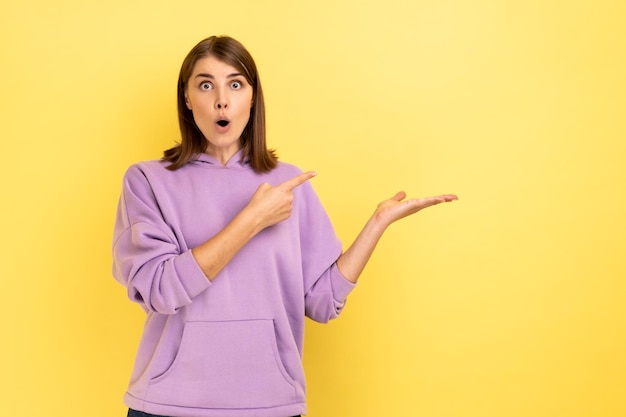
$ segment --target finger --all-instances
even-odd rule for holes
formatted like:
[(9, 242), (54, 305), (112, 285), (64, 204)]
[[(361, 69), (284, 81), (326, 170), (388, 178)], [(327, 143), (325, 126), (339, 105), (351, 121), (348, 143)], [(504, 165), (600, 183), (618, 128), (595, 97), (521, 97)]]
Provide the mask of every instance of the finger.
[(453, 194), (444, 194), (437, 197), (443, 199), (444, 202), (448, 202), (456, 200), (458, 200), (458, 196), (457, 196)]
[(430, 197), (423, 199), (425, 206), (428, 206), (435, 205), (446, 202), (445, 198), (442, 196), (433, 196), (431, 197)]
[(402, 201), (405, 197), (406, 199), (406, 192), (402, 191), (400, 191), (391, 199), (399, 202)]
[(291, 191), (300, 185), (317, 175), (315, 171), (309, 171), (292, 178), (280, 184), (279, 187), (284, 188), (289, 191)]
[(421, 210), (422, 209), (436, 205), (446, 202), (449, 202), (454, 200), (456, 196), (448, 195), (441, 195), (439, 196), (434, 196), (416, 199), (411, 199), (404, 202), (407, 206), (412, 206)]
[(433, 196), (414, 200), (416, 201), (423, 202), (429, 204), (436, 204), (458, 200), (458, 196), (451, 194), (444, 194), (446, 195)]

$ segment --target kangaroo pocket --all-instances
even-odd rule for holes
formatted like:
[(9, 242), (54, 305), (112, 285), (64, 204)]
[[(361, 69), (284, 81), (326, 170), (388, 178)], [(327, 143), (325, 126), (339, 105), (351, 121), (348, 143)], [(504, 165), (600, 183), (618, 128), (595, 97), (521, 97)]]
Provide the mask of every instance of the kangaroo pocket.
[(234, 409), (241, 408), (261, 408), (289, 404), (296, 401), (296, 391), (294, 381), (287, 373), (278, 354), (273, 320), (246, 320), (244, 321), (191, 322), (186, 323), (179, 350), (169, 369), (163, 374), (151, 380), (146, 397), (147, 401), (163, 404), (186, 407)]

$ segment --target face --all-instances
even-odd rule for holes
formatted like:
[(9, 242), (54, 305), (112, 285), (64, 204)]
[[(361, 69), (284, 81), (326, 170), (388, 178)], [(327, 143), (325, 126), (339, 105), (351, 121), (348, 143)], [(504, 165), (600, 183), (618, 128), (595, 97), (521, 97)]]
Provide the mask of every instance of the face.
[(198, 60), (186, 85), (185, 97), (187, 106), (192, 112), (196, 124), (208, 142), (206, 152), (220, 160), (224, 165), (240, 148), (240, 137), (249, 120), (253, 97), (253, 88), (236, 68), (223, 62), (212, 56)]

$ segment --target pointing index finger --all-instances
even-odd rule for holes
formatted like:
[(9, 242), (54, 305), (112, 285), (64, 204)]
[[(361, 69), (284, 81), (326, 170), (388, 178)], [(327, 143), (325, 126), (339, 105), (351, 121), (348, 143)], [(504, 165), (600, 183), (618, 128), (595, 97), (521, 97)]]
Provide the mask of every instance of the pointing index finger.
[(285, 188), (289, 191), (291, 191), (317, 175), (315, 171), (308, 171), (290, 179), (280, 184), (280, 187)]

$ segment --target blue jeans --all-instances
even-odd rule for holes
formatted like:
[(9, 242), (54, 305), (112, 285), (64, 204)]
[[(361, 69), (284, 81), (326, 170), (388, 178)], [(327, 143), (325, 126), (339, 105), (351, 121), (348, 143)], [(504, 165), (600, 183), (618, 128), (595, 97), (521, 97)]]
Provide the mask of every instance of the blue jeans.
[(129, 409), (128, 412), (127, 417), (169, 417), (167, 416), (160, 416), (147, 413), (140, 411), (135, 410), (133, 409)]
[[(169, 417), (167, 416), (161, 416), (147, 413), (131, 409), (129, 409), (128, 412), (127, 417)], [(302, 417), (300, 416), (292, 416), (295, 417)]]

